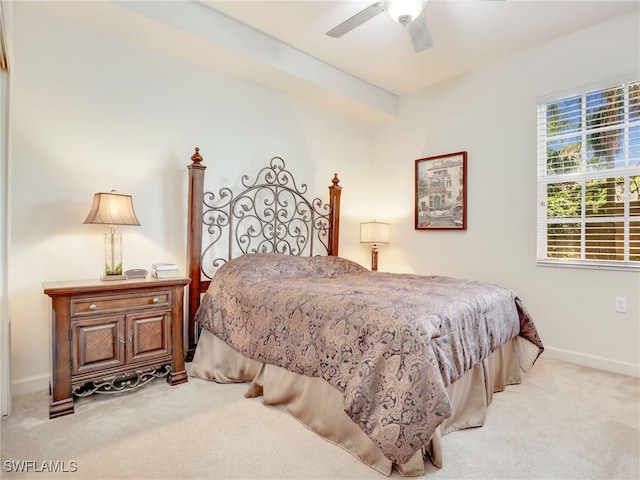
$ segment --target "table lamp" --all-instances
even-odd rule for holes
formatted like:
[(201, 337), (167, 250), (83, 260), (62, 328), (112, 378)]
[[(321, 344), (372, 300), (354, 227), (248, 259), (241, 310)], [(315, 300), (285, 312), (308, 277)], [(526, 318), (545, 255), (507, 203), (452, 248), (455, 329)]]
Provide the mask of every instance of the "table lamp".
[(114, 189), (109, 193), (95, 193), (90, 212), (83, 223), (86, 224), (101, 224), (110, 225), (110, 231), (105, 234), (105, 268), (104, 275), (100, 278), (103, 280), (119, 280), (124, 279), (122, 263), (122, 234), (115, 231), (115, 225), (130, 225), (139, 226), (140, 224), (135, 214), (131, 195), (118, 194)]
[(372, 260), (371, 271), (378, 271), (378, 245), (383, 244), (389, 244), (389, 224), (375, 221), (371, 222), (360, 223), (360, 243), (368, 244), (372, 244), (372, 254), (371, 258)]

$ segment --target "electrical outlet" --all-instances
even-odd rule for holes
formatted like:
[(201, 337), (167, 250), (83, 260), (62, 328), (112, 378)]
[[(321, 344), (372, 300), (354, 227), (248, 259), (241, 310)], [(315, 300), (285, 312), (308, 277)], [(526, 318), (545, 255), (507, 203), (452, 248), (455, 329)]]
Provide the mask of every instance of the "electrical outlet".
[(627, 308), (626, 301), (626, 297), (616, 297), (615, 300), (615, 311), (618, 312), (622, 313), (626, 313)]

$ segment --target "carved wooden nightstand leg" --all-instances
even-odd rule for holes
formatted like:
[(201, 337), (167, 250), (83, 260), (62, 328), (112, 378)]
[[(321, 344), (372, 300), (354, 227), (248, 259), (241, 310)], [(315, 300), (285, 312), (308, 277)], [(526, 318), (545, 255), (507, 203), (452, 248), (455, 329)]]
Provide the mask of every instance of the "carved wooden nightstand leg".
[(64, 399), (50, 402), (49, 417), (51, 419), (74, 413), (74, 401), (72, 397)]
[(176, 385), (187, 382), (188, 380), (187, 372), (184, 370), (177, 372), (171, 372), (167, 378), (168, 383), (173, 386), (174, 385)]

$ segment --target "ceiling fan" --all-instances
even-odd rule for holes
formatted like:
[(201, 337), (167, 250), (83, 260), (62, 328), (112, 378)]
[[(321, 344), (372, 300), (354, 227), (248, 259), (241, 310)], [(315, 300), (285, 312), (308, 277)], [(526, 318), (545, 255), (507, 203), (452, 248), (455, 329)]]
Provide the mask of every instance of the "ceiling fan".
[(433, 45), (431, 35), (426, 20), (425, 10), (428, 0), (386, 0), (375, 2), (332, 29), (325, 34), (331, 37), (338, 38), (342, 36), (376, 16), (384, 11), (395, 21), (404, 26), (407, 30), (411, 39), (414, 50), (418, 52), (425, 50)]

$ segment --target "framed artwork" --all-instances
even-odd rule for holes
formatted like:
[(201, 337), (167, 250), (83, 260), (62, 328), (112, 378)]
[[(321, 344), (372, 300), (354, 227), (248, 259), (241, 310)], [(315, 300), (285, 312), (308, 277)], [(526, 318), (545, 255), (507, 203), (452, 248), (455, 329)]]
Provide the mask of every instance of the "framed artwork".
[(466, 216), (467, 190), (466, 182), (467, 172), (467, 152), (463, 151), (415, 160), (415, 230), (466, 230), (467, 226)]

